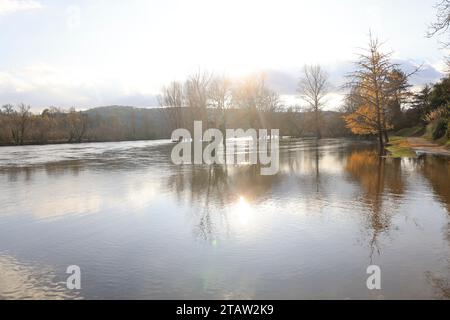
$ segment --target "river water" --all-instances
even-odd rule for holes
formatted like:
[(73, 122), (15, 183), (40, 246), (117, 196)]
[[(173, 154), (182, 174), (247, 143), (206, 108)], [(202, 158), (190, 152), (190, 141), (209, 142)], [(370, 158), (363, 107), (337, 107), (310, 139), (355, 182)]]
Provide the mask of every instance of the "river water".
[[(380, 159), (373, 144), (337, 139), (317, 141), (304, 139), (280, 142), (280, 172), (273, 176), (261, 176), (258, 165), (222, 166), (171, 164), (170, 155), (173, 144), (166, 140), (89, 144), (10, 147), (0, 147), (0, 298), (55, 299), (376, 299), (429, 299), (450, 298), (450, 158), (424, 155), (416, 159)], [(68, 290), (66, 268), (75, 264), (81, 268), (81, 290)], [(368, 265), (378, 265), (381, 271), (381, 290), (367, 290)]]

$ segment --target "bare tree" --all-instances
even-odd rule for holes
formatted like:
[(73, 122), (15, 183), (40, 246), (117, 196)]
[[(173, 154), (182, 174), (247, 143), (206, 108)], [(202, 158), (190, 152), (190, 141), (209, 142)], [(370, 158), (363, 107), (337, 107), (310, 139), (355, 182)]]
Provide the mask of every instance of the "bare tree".
[(3, 105), (0, 111), (0, 141), (7, 143), (9, 143), (11, 139), (12, 133), (12, 117), (15, 111), (14, 106), (10, 104), (5, 104), (7, 105)]
[(6, 114), (9, 119), (9, 124), (11, 135), (15, 144), (18, 145), (23, 145), (24, 143), (25, 137), (29, 128), (30, 122), (30, 107), (22, 103), (18, 105), (17, 110), (11, 105), (7, 105), (3, 106), (4, 113)]
[[(429, 26), (427, 34), (427, 37), (431, 38), (439, 34), (443, 34), (447, 32), (450, 26), (450, 0), (440, 0), (435, 6), (437, 13), (437, 17), (436, 21)], [(450, 57), (447, 56), (446, 60), (447, 70), (450, 74)], [(450, 40), (441, 42), (445, 48), (450, 48)]]
[(270, 89), (266, 84), (266, 76), (263, 74), (255, 74), (244, 79), (234, 87), (232, 101), (233, 99), (233, 105), (239, 108), (247, 111), (247, 115), (250, 127), (255, 128), (269, 128), (270, 126), (271, 117), (264, 117), (278, 109), (280, 105), (280, 101), (278, 93)]
[(181, 108), (183, 105), (183, 87), (181, 83), (176, 81), (173, 81), (169, 86), (165, 87), (163, 87), (162, 92), (162, 96), (159, 97), (159, 102), (162, 107), (168, 107)]
[(158, 97), (159, 103), (162, 108), (164, 108), (164, 115), (168, 116), (168, 122), (172, 125), (172, 130), (183, 127), (182, 109), (181, 109), (184, 105), (184, 97), (183, 86), (181, 82), (174, 81), (168, 87), (163, 87), (162, 91), (162, 95)]
[(211, 79), (208, 93), (209, 101), (209, 105), (214, 108), (221, 110), (227, 109), (231, 107), (232, 93), (232, 84), (231, 80), (224, 76), (216, 76)]
[(233, 87), (233, 93), (232, 97), (233, 101), (233, 106), (240, 109), (255, 110), (259, 109), (261, 93), (265, 85), (265, 81), (263, 76), (259, 75), (254, 75), (243, 79)]
[(7, 104), (2, 106), (2, 113), (6, 114), (4, 115), (9, 115), (14, 113), (14, 106), (10, 104)]
[(272, 138), (271, 131), (274, 127), (275, 123), (275, 113), (280, 110), (282, 106), (279, 94), (271, 89), (266, 88), (263, 92), (263, 102), (260, 108), (261, 111), (263, 111), (263, 127), (269, 130), (269, 138)]
[(209, 106), (215, 109), (214, 126), (220, 129), (224, 135), (227, 124), (226, 117), (226, 109), (231, 108), (232, 98), (232, 82), (227, 77), (223, 76), (215, 76), (212, 80), (210, 84), (208, 94), (209, 102)]
[(320, 65), (312, 65), (308, 66), (305, 66), (303, 70), (303, 75), (298, 84), (298, 91), (301, 97), (308, 105), (310, 110), (314, 112), (316, 137), (319, 139), (321, 138), (320, 121), (320, 117), (321, 111), (324, 106), (326, 97), (329, 92), (329, 88), (328, 77), (327, 73), (322, 69)]
[(67, 117), (67, 124), (69, 136), (68, 140), (69, 144), (71, 142), (81, 143), (83, 139), (87, 129), (87, 116), (80, 111), (76, 111), (75, 108), (71, 108)]
[(213, 74), (206, 71), (198, 71), (198, 72), (189, 76), (185, 83), (184, 90), (184, 94), (187, 106), (194, 120), (202, 120), (204, 130), (208, 127), (208, 114), (207, 112), (209, 87), (213, 78)]
[[(450, 26), (450, 0), (441, 0), (434, 6), (437, 10), (437, 20), (430, 25), (427, 35), (428, 37), (432, 37), (438, 34), (447, 32)], [(448, 47), (450, 44), (450, 42), (444, 42), (445, 47)]]

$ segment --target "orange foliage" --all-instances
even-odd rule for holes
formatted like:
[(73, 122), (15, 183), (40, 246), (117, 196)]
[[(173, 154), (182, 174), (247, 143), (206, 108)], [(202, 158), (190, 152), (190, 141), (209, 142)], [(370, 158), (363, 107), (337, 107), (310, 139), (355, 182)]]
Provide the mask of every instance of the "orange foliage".
[(365, 135), (377, 134), (377, 121), (375, 109), (364, 105), (359, 107), (356, 111), (350, 114), (343, 116), (347, 126), (354, 134)]

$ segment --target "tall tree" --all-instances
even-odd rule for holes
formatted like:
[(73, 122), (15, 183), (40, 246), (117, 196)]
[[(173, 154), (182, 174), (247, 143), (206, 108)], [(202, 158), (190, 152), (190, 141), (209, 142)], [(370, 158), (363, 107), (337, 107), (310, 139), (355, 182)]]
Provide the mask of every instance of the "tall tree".
[(209, 102), (209, 106), (215, 109), (214, 126), (220, 129), (223, 134), (225, 134), (225, 130), (227, 125), (226, 120), (226, 110), (231, 107), (232, 97), (232, 83), (229, 79), (224, 76), (215, 76), (211, 81), (208, 93)]
[(182, 107), (184, 106), (184, 95), (183, 86), (181, 82), (174, 81), (167, 86), (162, 88), (162, 94), (158, 98), (159, 104), (164, 110), (164, 115), (166, 115), (171, 126), (172, 130), (183, 127)]
[(186, 104), (193, 117), (194, 120), (201, 120), (203, 123), (203, 131), (208, 127), (208, 112), (207, 114), (209, 88), (213, 77), (213, 74), (206, 71), (198, 71), (198, 72), (189, 76), (185, 83), (184, 89), (184, 93)]
[(301, 97), (308, 105), (310, 110), (314, 113), (316, 137), (319, 139), (321, 138), (320, 121), (321, 111), (324, 106), (326, 97), (329, 92), (329, 88), (328, 77), (327, 73), (322, 69), (320, 65), (311, 65), (309, 66), (305, 66), (303, 70), (303, 75), (300, 80), (298, 84), (298, 91)]
[(11, 105), (7, 105), (3, 107), (4, 111), (7, 115), (9, 119), (11, 133), (13, 140), (16, 145), (24, 145), (25, 137), (28, 131), (30, 124), (31, 113), (30, 112), (30, 107), (22, 103), (18, 105), (17, 110)]
[(3, 142), (9, 143), (11, 140), (13, 131), (12, 128), (12, 118), (15, 111), (13, 105), (9, 104), (4, 104), (6, 105), (3, 105), (0, 111), (1, 120), (0, 125), (0, 133), (2, 136), (0, 137), (0, 141), (5, 141)]
[(248, 120), (249, 126), (256, 129), (263, 128), (270, 128), (270, 119), (264, 116), (274, 111), (279, 107), (280, 103), (278, 94), (269, 88), (266, 83), (266, 78), (264, 74), (255, 74), (244, 79), (234, 87), (233, 94), (233, 105), (241, 109), (246, 111)]
[(380, 154), (385, 154), (384, 146), (389, 141), (387, 132), (392, 128), (387, 112), (388, 104), (392, 101), (393, 97), (405, 88), (408, 78), (419, 69), (409, 74), (404, 74), (400, 77), (395, 77), (392, 75), (401, 73), (399, 65), (391, 62), (391, 53), (385, 53), (381, 52), (381, 43), (370, 35), (368, 47), (365, 53), (361, 54), (355, 63), (356, 70), (348, 75), (348, 81), (345, 86), (350, 89), (353, 96), (356, 95), (359, 101), (359, 105), (355, 111), (345, 117), (348, 126), (355, 134), (377, 134), (378, 136)]
[(408, 82), (407, 75), (400, 69), (396, 68), (389, 73), (387, 81), (387, 92), (386, 111), (388, 120), (392, 123), (394, 129), (397, 130), (401, 128), (404, 124), (404, 115), (403, 111), (404, 107), (407, 103), (412, 94), (409, 90), (411, 86)]
[(68, 142), (74, 142), (78, 143), (82, 142), (87, 129), (87, 116), (80, 111), (76, 111), (75, 108), (71, 108), (67, 116), (67, 123), (68, 131), (69, 135)]
[(214, 76), (211, 81), (208, 93), (209, 101), (209, 105), (214, 108), (221, 110), (227, 109), (231, 106), (232, 90), (232, 84), (231, 80), (224, 76)]
[(432, 110), (444, 106), (450, 105), (450, 76), (447, 76), (439, 81), (438, 83), (434, 84), (430, 97), (430, 106)]
[(413, 120), (417, 123), (421, 123), (422, 125), (426, 125), (425, 116), (426, 114), (431, 111), (431, 99), (432, 89), (429, 85), (425, 85), (423, 89), (413, 95), (413, 100), (411, 105), (411, 109), (410, 113), (414, 114)]

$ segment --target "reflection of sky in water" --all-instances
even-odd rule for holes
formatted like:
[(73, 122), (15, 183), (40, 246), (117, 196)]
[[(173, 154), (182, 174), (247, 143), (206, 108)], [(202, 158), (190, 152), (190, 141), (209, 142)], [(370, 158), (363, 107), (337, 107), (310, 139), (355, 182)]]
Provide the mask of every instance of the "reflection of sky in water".
[(66, 284), (64, 279), (58, 279), (51, 268), (47, 267), (39, 267), (23, 264), (12, 257), (0, 254), (0, 297), (4, 299), (55, 299), (78, 299), (78, 292), (66, 289)]
[[(411, 160), (379, 159), (373, 152), (372, 145), (338, 140), (325, 140), (316, 145), (313, 139), (281, 143), (280, 172), (274, 176), (261, 176), (259, 166), (172, 166), (169, 158), (172, 145), (166, 141), (109, 143), (8, 148), (0, 148), (0, 252), (9, 252), (0, 256), (0, 297), (58, 298), (61, 289), (53, 281), (64, 281), (66, 266), (76, 264), (82, 269), (82, 297), (95, 298), (380, 298), (425, 298), (446, 296), (450, 276), (448, 219), (450, 198), (449, 160), (429, 156)], [(383, 273), (381, 293), (370, 292), (365, 288), (366, 268), (371, 263), (380, 265)]]

